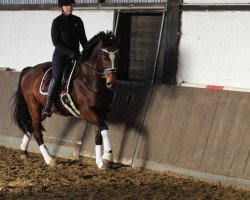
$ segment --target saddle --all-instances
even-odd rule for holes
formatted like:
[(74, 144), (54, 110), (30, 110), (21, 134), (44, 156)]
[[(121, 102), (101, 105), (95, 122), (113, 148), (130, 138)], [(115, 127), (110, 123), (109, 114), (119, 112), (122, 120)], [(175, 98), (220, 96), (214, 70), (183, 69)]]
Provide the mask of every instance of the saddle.
[[(70, 84), (72, 80), (72, 76), (76, 68), (77, 62), (73, 63), (75, 64), (70, 63), (69, 66), (65, 67), (65, 69), (63, 73), (63, 76), (60, 89), (60, 95), (59, 93), (60, 99), (60, 100), (66, 109), (76, 117), (78, 118), (80, 117), (80, 113), (78, 109), (76, 107), (69, 93), (70, 88)], [(51, 79), (52, 79), (52, 67), (50, 67), (45, 73), (40, 84), (40, 88), (39, 90), (42, 95), (48, 95), (48, 91)]]

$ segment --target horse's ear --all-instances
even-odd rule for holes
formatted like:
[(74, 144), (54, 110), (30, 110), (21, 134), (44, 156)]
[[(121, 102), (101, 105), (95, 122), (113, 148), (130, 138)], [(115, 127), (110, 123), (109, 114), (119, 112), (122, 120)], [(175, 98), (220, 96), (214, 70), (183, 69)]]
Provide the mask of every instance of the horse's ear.
[(98, 37), (99, 43), (103, 43), (103, 41), (105, 37), (106, 34), (104, 32), (100, 32), (98, 35)]

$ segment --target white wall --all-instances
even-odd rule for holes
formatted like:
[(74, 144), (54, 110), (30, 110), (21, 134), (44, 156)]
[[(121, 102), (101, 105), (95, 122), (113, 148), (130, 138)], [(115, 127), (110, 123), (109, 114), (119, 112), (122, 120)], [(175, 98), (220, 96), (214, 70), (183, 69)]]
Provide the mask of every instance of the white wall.
[[(0, 14), (1, 27), (0, 36), (0, 67), (8, 67), (13, 68), (19, 71), (27, 66), (32, 66), (42, 62), (51, 61), (52, 54), (54, 49), (51, 39), (51, 24), (53, 19), (61, 13), (60, 11), (1, 11)], [(77, 10), (72, 13), (82, 18), (85, 27), (87, 38), (89, 39), (100, 31), (113, 30), (113, 18), (114, 16), (113, 11), (81, 11)]]
[[(230, 11), (218, 12), (197, 12), (191, 11), (182, 13), (182, 32), (179, 49), (179, 65), (177, 77), (178, 83), (183, 82), (210, 85), (218, 85), (232, 87), (250, 88), (250, 12)], [(13, 68), (19, 71), (27, 66), (32, 66), (45, 61), (50, 61), (54, 48), (52, 44), (50, 34), (51, 22), (56, 16), (60, 14), (60, 11), (0, 11), (1, 26), (0, 37), (0, 67), (8, 67)], [(113, 11), (92, 11), (78, 10), (73, 13), (81, 17), (84, 23), (88, 39), (100, 31), (112, 30), (113, 26), (113, 19), (114, 15)]]
[(218, 85), (231, 87), (250, 88), (250, 12), (238, 12), (227, 11), (223, 12), (182, 12), (182, 32), (179, 49), (179, 66), (177, 79), (179, 83), (183, 81), (190, 83), (210, 85)]

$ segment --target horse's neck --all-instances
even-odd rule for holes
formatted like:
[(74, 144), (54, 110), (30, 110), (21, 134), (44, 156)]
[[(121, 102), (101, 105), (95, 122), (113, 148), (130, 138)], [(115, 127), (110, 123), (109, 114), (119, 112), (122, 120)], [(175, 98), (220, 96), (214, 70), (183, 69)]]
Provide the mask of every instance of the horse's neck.
[(102, 78), (102, 74), (101, 63), (100, 45), (98, 44), (95, 48), (91, 54), (84, 62), (86, 64), (81, 64), (81, 66), (80, 68), (82, 72), (83, 80), (85, 80), (85, 84), (86, 84), (90, 91), (94, 91), (97, 92), (106, 88), (104, 79)]
[(81, 64), (80, 67), (80, 81), (81, 79), (84, 83), (84, 86), (88, 88), (90, 90), (88, 91), (92, 91), (95, 93), (101, 90), (105, 87), (105, 82), (101, 75), (101, 74), (96, 71), (98, 69), (94, 68), (97, 66), (93, 66), (93, 64), (87, 60), (86, 59), (86, 64), (90, 66), (89, 67), (84, 64)]

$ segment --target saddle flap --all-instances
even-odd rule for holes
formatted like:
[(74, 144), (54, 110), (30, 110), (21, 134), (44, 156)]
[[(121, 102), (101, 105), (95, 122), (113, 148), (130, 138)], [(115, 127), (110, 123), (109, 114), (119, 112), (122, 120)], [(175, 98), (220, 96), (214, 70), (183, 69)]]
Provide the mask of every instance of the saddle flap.
[[(60, 94), (64, 94), (69, 92), (69, 85), (71, 81), (72, 75), (74, 71), (75, 67), (72, 67), (72, 63), (70, 63), (65, 69), (63, 72), (62, 81), (60, 87)], [(42, 79), (40, 86), (40, 93), (44, 95), (48, 95), (48, 91), (51, 79), (52, 79), (52, 68), (50, 67), (45, 73)]]
[(48, 90), (50, 82), (52, 78), (52, 68), (49, 68), (45, 73), (42, 79), (40, 86), (40, 92), (41, 94), (46, 95), (48, 94)]

